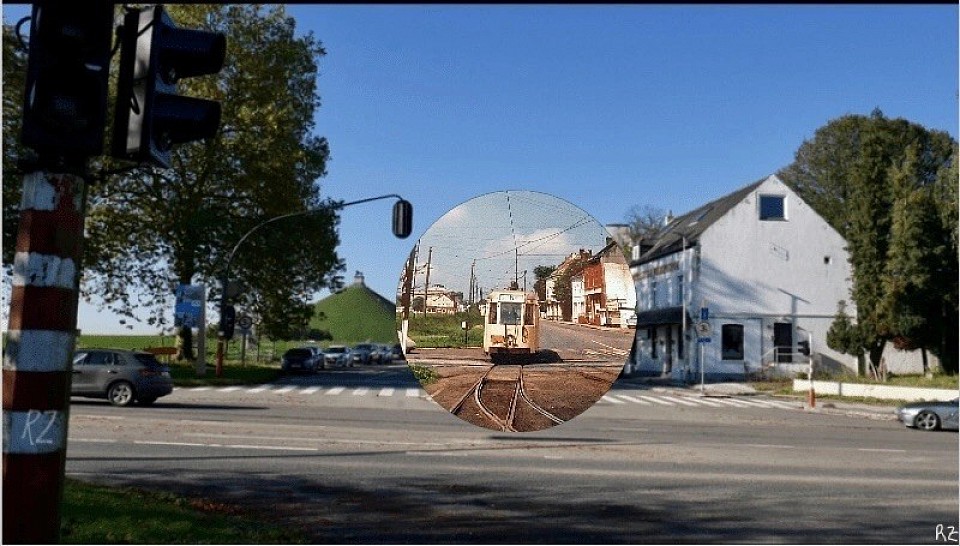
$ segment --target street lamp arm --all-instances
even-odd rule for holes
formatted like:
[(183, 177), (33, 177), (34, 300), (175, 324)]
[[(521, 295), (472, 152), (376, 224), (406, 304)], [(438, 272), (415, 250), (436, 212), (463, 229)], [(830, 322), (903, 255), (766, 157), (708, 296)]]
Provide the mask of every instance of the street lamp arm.
[(327, 208), (309, 210), (286, 214), (268, 219), (255, 226), (242, 236), (233, 248), (228, 256), (226, 265), (224, 271), (224, 279), (227, 279), (229, 275), (229, 268), (236, 253), (245, 240), (249, 238), (254, 232), (267, 225), (277, 221), (292, 217), (309, 215), (324, 212), (331, 210), (339, 210), (349, 206), (390, 198), (394, 198), (402, 201), (402, 197), (396, 194), (388, 194), (381, 196), (363, 199), (345, 203), (339, 203)]

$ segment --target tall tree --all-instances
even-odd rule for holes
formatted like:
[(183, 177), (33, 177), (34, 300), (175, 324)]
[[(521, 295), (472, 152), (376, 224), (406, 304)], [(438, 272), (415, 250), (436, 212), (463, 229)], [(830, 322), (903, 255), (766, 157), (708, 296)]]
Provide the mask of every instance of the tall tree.
[[(930, 130), (902, 119), (889, 119), (876, 109), (870, 116), (843, 116), (817, 130), (813, 139), (802, 144), (793, 163), (777, 174), (846, 238), (853, 272), (851, 298), (856, 306), (856, 325), (848, 327), (834, 323), (847, 337), (856, 336), (856, 344), (849, 340), (830, 346), (837, 350), (854, 354), (865, 350), (873, 366), (878, 366), (886, 343), (892, 339), (923, 341), (924, 346), (938, 336), (929, 305), (924, 311), (922, 301), (942, 300), (943, 288), (924, 281), (920, 272), (956, 270), (957, 254), (938, 250), (950, 236), (943, 223), (930, 220), (950, 217), (951, 213), (931, 204), (930, 187), (949, 176), (946, 172), (955, 167), (955, 141), (946, 132)], [(948, 311), (938, 307), (955, 320), (958, 309), (954, 303)], [(937, 343), (936, 351), (943, 355), (945, 344)], [(956, 217), (955, 200), (951, 214)], [(945, 186), (941, 193), (950, 194)]]
[(542, 265), (534, 267), (535, 280), (534, 287), (540, 302), (541, 311), (545, 310), (546, 302), (546, 282), (552, 273), (556, 270), (556, 266), (549, 266)]
[(23, 174), (18, 163), (24, 156), (25, 150), (20, 143), (20, 133), (22, 121), (22, 111), (27, 59), (27, 52), (17, 37), (13, 26), (4, 24), (2, 38), (3, 53), (2, 82), (2, 92), (3, 102), (2, 109), (3, 155), (2, 164), (3, 172), (2, 195), (3, 206), (2, 231), (3, 264), (8, 269), (12, 266), (19, 221), (19, 207)]
[[(329, 200), (322, 199), (318, 179), (325, 175), (329, 151), (326, 140), (313, 134), (315, 112), (320, 104), (316, 86), (319, 60), (326, 52), (310, 32), (297, 37), (295, 23), (282, 6), (228, 5), (169, 6), (171, 15), (181, 27), (221, 31), (227, 36), (227, 58), (220, 74), (181, 81), (180, 93), (221, 100), (223, 111), (220, 135), (210, 140), (176, 147), (170, 169), (141, 168), (118, 176), (107, 176), (90, 188), (84, 279), (85, 298), (95, 294), (97, 302), (127, 316), (148, 311), (147, 323), (162, 327), (178, 283), (206, 284), (211, 298), (219, 298), (219, 283), (229, 252), (245, 232), (267, 219), (295, 212), (319, 211), (313, 214), (285, 219), (260, 230), (241, 246), (229, 272), (244, 288), (238, 302), (261, 319), (260, 330), (277, 339), (294, 335), (310, 316), (309, 296), (329, 284), (333, 274), (343, 268), (335, 253), (337, 216)], [(94, 169), (113, 169), (121, 165), (104, 158)], [(4, 177), (5, 199), (8, 179)]]
[(632, 258), (632, 245), (639, 245), (652, 245), (662, 229), (667, 213), (661, 208), (650, 205), (633, 205), (626, 213), (624, 217), (627, 228), (627, 233), (630, 240), (622, 249), (628, 263)]

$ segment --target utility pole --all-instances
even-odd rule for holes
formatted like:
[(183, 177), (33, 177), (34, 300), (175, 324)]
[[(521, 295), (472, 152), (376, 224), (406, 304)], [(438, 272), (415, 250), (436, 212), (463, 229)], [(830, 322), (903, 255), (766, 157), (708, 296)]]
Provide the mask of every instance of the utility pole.
[(99, 1), (78, 5), (40, 2), (33, 7), (21, 141), (37, 152), (38, 160), (25, 168), (14, 262), (8, 333), (2, 372), (4, 437), (2, 463), (3, 543), (58, 543), (67, 443), (72, 361), (76, 335), (89, 158), (102, 153), (113, 8), (112, 3)]
[(432, 258), (432, 246), (428, 248), (428, 258), (426, 264), (426, 273), (424, 291), (424, 316), (426, 316), (429, 291), (429, 286), (430, 270)]
[(408, 258), (404, 273), (403, 286), (401, 296), (401, 307), (402, 305), (401, 320), (400, 344), (404, 354), (407, 354), (407, 347), (406, 340), (408, 336), (409, 326), (409, 320), (412, 295), (413, 278), (415, 274), (415, 266), (417, 247), (415, 246)]
[(475, 274), (476, 259), (473, 259), (471, 267), (470, 282), (468, 302), (468, 306), (472, 306), (475, 302), (476, 281)]

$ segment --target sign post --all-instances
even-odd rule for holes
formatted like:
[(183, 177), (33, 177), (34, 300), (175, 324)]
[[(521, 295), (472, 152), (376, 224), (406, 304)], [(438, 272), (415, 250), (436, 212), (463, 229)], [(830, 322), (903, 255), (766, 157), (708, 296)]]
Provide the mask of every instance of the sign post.
[(700, 363), (701, 381), (700, 390), (702, 396), (705, 390), (705, 364), (704, 345), (711, 342), (710, 334), (712, 329), (709, 320), (709, 309), (704, 302), (700, 310), (700, 322), (697, 324), (698, 344), (700, 348)]

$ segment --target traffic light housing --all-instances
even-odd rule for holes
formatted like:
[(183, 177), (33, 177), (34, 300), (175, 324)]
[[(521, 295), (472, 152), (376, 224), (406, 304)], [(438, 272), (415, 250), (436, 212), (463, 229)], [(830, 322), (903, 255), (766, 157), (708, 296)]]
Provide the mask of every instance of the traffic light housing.
[(114, 9), (112, 3), (100, 0), (93, 2), (37, 2), (32, 9), (31, 37), (29, 46), (21, 138), (23, 144), (43, 155), (86, 157), (102, 154)]
[(231, 340), (234, 334), (236, 318), (235, 306), (228, 304), (222, 304), (221, 309), (219, 328), (220, 336), (225, 340)]
[(221, 115), (220, 102), (178, 95), (177, 83), (180, 79), (218, 73), (223, 65), (226, 49), (226, 39), (223, 33), (179, 28), (160, 5), (152, 7), (128, 11), (124, 18), (121, 42), (121, 55), (112, 150), (114, 157), (170, 167), (172, 145), (214, 137), (219, 128)]
[(798, 347), (798, 352), (803, 355), (808, 356), (810, 355), (810, 346), (809, 341), (804, 340), (797, 343)]
[(399, 199), (393, 206), (392, 228), (394, 235), (398, 238), (404, 239), (410, 235), (412, 231), (413, 211), (413, 207), (411, 203), (403, 199)]

